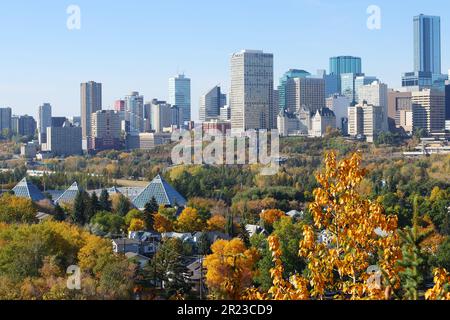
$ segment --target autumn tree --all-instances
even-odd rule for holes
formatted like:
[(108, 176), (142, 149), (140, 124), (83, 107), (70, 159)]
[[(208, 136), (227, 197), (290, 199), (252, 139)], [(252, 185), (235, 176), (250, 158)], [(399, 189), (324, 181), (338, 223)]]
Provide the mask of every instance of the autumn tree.
[(155, 214), (153, 219), (154, 221), (154, 228), (157, 232), (162, 233), (172, 232), (174, 231), (174, 227), (172, 221), (171, 221), (163, 215), (159, 213)]
[(145, 221), (141, 219), (133, 218), (130, 223), (128, 230), (129, 231), (144, 231), (146, 230), (146, 226)]
[(179, 232), (191, 232), (189, 233), (200, 231), (204, 230), (205, 224), (204, 222), (201, 218), (198, 214), (198, 213), (197, 209), (186, 207), (176, 221), (176, 230)]
[(9, 223), (32, 223), (37, 222), (36, 216), (37, 210), (32, 201), (28, 199), (24, 198), (17, 197), (10, 194), (4, 193), (0, 198), (0, 222)]
[(244, 292), (251, 286), (255, 267), (255, 263), (258, 258), (258, 254), (255, 248), (247, 249), (245, 245), (241, 239), (236, 238), (230, 241), (219, 240), (214, 243), (211, 248), (212, 254), (207, 256), (203, 264), (207, 269), (206, 282), (212, 297), (217, 299), (234, 300), (242, 300)]
[(218, 231), (224, 233), (225, 233), (225, 227), (227, 222), (224, 216), (220, 215), (213, 215), (207, 222), (207, 230), (210, 231)]

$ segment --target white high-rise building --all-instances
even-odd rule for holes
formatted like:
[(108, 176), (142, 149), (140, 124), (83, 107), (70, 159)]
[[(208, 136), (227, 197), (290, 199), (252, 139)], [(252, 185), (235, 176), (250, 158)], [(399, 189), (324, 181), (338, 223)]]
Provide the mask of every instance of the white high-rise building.
[(43, 144), (47, 142), (47, 137), (46, 139), (47, 131), (47, 127), (51, 127), (52, 121), (52, 108), (50, 104), (48, 103), (44, 103), (43, 105), (39, 106), (38, 119), (38, 136), (39, 144)]
[[(102, 84), (91, 81), (87, 83), (83, 83), (80, 85), (81, 93), (81, 123), (83, 140), (87, 140), (91, 135), (91, 115), (96, 112), (102, 109)], [(89, 146), (85, 145), (86, 149)]]
[(370, 105), (365, 102), (363, 104), (359, 104), (348, 108), (348, 129), (349, 135), (353, 136), (357, 136), (361, 135), (366, 137), (367, 141), (373, 143), (378, 135), (383, 131), (383, 115), (382, 108), (379, 106)]
[(231, 84), (230, 99), (231, 113), (232, 131), (238, 133), (243, 132), (249, 129), (272, 129), (271, 126), (272, 121), (271, 116), (274, 112), (273, 97), (274, 92), (273, 87), (273, 54), (265, 53), (263, 51), (249, 50), (243, 50), (243, 51), (233, 54), (231, 58)]
[(172, 126), (172, 118), (173, 111), (172, 106), (165, 101), (161, 101), (154, 99), (151, 103), (151, 125), (152, 129), (157, 133), (163, 133), (164, 129)]
[(425, 89), (421, 91), (412, 92), (412, 100), (413, 122), (413, 129), (425, 129), (429, 133), (440, 132), (445, 129), (445, 91)]
[(184, 74), (181, 74), (169, 79), (169, 98), (168, 103), (173, 106), (177, 106), (182, 109), (183, 119), (185, 123), (191, 121), (191, 79), (187, 78)]
[(358, 89), (358, 93), (359, 103), (362, 104), (365, 102), (369, 105), (372, 105), (381, 108), (382, 116), (382, 131), (386, 132), (389, 130), (388, 121), (388, 89), (387, 85), (382, 83), (378, 81), (375, 81), (370, 84), (361, 86)]
[(350, 105), (351, 101), (348, 97), (336, 94), (326, 99), (326, 107), (333, 111), (336, 117), (336, 128), (340, 129), (344, 133), (346, 134), (348, 129), (347, 127), (348, 113), (348, 109)]

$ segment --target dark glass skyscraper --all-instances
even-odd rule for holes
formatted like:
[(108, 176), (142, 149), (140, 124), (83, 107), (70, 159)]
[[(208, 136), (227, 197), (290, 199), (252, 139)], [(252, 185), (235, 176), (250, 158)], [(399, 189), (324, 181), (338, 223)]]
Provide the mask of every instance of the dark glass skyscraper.
[(436, 16), (428, 16), (421, 14), (421, 15), (414, 17), (414, 70), (417, 72), (430, 72), (435, 75), (437, 74), (441, 74), (441, 40), (440, 21), (440, 17)]
[(351, 73), (358, 74), (362, 73), (362, 65), (361, 58), (357, 57), (347, 56), (337, 56), (339, 57), (334, 57), (330, 58), (330, 74), (334, 74), (339, 75), (347, 73)]

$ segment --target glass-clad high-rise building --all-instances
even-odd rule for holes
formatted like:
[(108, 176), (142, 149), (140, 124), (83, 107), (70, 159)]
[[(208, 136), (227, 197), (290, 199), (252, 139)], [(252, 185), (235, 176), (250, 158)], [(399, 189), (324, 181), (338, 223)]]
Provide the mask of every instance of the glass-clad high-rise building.
[(346, 56), (340, 56), (336, 57), (331, 57), (330, 60), (330, 74), (334, 74), (339, 75), (347, 73), (353, 73), (358, 74), (362, 73), (362, 64), (361, 59), (360, 57)]
[(414, 67), (416, 72), (430, 72), (433, 74), (441, 74), (441, 40), (440, 21), (440, 17), (436, 16), (428, 16), (422, 14), (414, 17)]
[(286, 111), (287, 109), (287, 93), (286, 95), (287, 84), (290, 79), (301, 78), (306, 78), (311, 76), (312, 75), (308, 72), (304, 70), (292, 69), (290, 69), (281, 77), (279, 87), (278, 85), (279, 107), (279, 111)]
[(191, 80), (182, 74), (169, 79), (169, 99), (168, 103), (173, 106), (177, 106), (182, 109), (183, 119), (185, 123), (191, 121)]

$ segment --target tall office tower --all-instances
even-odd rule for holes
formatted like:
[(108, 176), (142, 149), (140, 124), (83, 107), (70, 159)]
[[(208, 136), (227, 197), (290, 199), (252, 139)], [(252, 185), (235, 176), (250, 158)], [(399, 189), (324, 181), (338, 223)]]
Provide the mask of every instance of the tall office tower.
[(348, 133), (348, 109), (350, 106), (350, 101), (347, 97), (336, 94), (326, 99), (326, 107), (333, 111), (336, 117), (336, 128), (340, 129), (345, 135)]
[(140, 92), (131, 92), (130, 95), (125, 97), (125, 110), (127, 114), (128, 119), (126, 119), (130, 121), (130, 131), (139, 133), (144, 131), (144, 97), (138, 94)]
[(376, 138), (383, 130), (383, 121), (382, 108), (380, 107), (371, 105), (364, 102), (364, 103), (349, 107), (348, 112), (348, 129), (349, 135), (354, 136), (362, 135), (365, 136), (368, 142), (374, 142)]
[(19, 134), (19, 119), (20, 117), (16, 115), (12, 115), (11, 118), (11, 133), (16, 135)]
[(440, 17), (436, 16), (428, 16), (422, 14), (414, 17), (414, 70), (417, 71), (430, 72), (433, 74), (441, 74), (441, 40)]
[(306, 108), (311, 113), (316, 113), (317, 110), (324, 108), (326, 104), (325, 93), (325, 83), (324, 79), (316, 78), (294, 78), (288, 80), (286, 87), (287, 106), (286, 111), (289, 113), (299, 113), (302, 108)]
[(403, 128), (407, 132), (412, 132), (412, 113), (413, 115), (412, 106), (412, 96), (411, 92), (388, 91), (388, 117), (394, 120), (396, 128)]
[(5, 133), (12, 133), (12, 109), (10, 108), (0, 108), (0, 135), (1, 135)]
[(191, 79), (187, 78), (184, 74), (181, 74), (176, 76), (169, 79), (169, 99), (168, 103), (172, 105), (176, 105), (182, 109), (184, 122), (188, 122), (191, 121)]
[(124, 112), (126, 109), (126, 101), (124, 100), (116, 100), (114, 104), (114, 110), (120, 112)]
[(86, 83), (81, 83), (80, 87), (81, 89), (81, 118), (82, 136), (84, 140), (88, 140), (91, 135), (91, 115), (96, 112), (102, 109), (102, 84), (91, 81)]
[(39, 144), (42, 144), (47, 142), (46, 136), (48, 127), (51, 127), (52, 117), (52, 108), (50, 104), (48, 103), (44, 103), (43, 105), (39, 106), (38, 119), (38, 136)]
[(382, 108), (381, 109), (382, 117), (382, 131), (389, 132), (388, 119), (388, 89), (387, 85), (378, 81), (375, 81), (370, 84), (365, 85), (358, 87), (358, 92), (359, 102), (363, 104), (364, 100), (367, 104)]
[(55, 126), (47, 127), (46, 133), (47, 139), (46, 147), (46, 151), (50, 151), (55, 156), (65, 156), (78, 155), (82, 154), (82, 128), (74, 126), (67, 120), (60, 126)]
[(367, 76), (364, 74), (360, 74), (348, 73), (341, 75), (341, 94), (349, 98), (352, 102), (356, 103), (359, 101), (358, 96), (358, 91), (359, 87), (366, 85), (378, 80), (376, 77)]
[(329, 74), (338, 76), (338, 89), (337, 87), (338, 93), (342, 93), (341, 81), (341, 75), (350, 73), (357, 74), (362, 74), (362, 61), (360, 57), (346, 56), (338, 56), (336, 57), (330, 57), (330, 67)]
[(37, 123), (33, 117), (28, 115), (23, 115), (25, 116), (20, 116), (18, 122), (18, 134), (22, 136), (29, 137), (34, 137), (36, 132), (37, 127)]
[(231, 84), (230, 99), (231, 111), (232, 131), (236, 133), (241, 133), (250, 129), (270, 129), (270, 110), (273, 106), (273, 54), (266, 53), (258, 50), (243, 50), (243, 51), (233, 54), (231, 58)]
[(221, 88), (218, 86), (216, 86), (207, 93), (200, 98), (199, 117), (200, 122), (207, 122), (219, 118), (220, 114), (220, 110), (226, 103), (226, 96), (221, 93)]
[(279, 90), (273, 90), (273, 101), (270, 112), (271, 119), (270, 128), (275, 129), (277, 129), (278, 125), (278, 123), (277, 118), (280, 112), (279, 107)]
[(339, 83), (340, 75), (332, 74), (328, 74), (327, 75), (326, 70), (318, 70), (316, 76), (314, 77), (320, 78), (325, 80), (325, 94), (326, 98), (327, 98), (340, 93), (339, 87)]
[[(63, 125), (67, 120), (67, 118), (65, 117), (52, 117), (51, 120), (51, 127), (62, 127)], [(76, 126), (75, 122), (73, 125)]]
[(289, 69), (280, 79), (280, 83), (278, 87), (278, 98), (279, 100), (278, 105), (279, 109), (278, 112), (283, 111), (287, 111), (287, 101), (286, 88), (288, 81), (288, 80), (296, 78), (306, 78), (312, 75), (308, 72), (304, 70), (293, 69)]
[(92, 114), (92, 137), (91, 146), (93, 150), (109, 150), (113, 149), (117, 150), (120, 149), (121, 131), (121, 125), (120, 116), (118, 112), (113, 110), (102, 110)]
[(450, 80), (448, 80), (447, 82), (446, 80), (445, 91), (446, 102), (445, 104), (446, 114), (446, 118), (445, 116), (446, 121), (450, 121)]
[(151, 109), (152, 105), (151, 102), (146, 102), (144, 105), (144, 131), (148, 133), (149, 131), (150, 133), (152, 129), (151, 124)]
[(439, 90), (425, 89), (421, 91), (412, 92), (413, 125), (413, 129), (417, 129), (421, 128), (426, 130), (430, 133), (439, 132), (443, 131), (445, 127), (445, 93)]
[[(172, 106), (165, 101), (160, 101), (156, 99), (153, 99), (151, 105), (152, 103), (151, 110), (151, 125), (152, 129), (157, 133), (163, 133), (164, 129), (172, 126)], [(180, 108), (179, 107), (179, 112), (183, 113), (184, 109)]]

